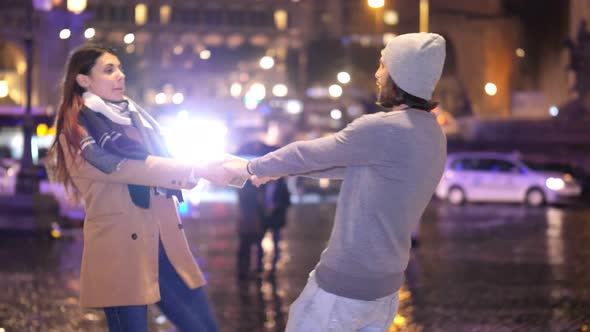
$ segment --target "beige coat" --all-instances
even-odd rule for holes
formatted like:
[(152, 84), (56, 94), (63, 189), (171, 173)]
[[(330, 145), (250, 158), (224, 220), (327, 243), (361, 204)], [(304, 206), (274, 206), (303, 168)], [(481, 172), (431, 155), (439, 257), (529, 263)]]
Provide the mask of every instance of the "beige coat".
[[(134, 205), (129, 194), (127, 184), (133, 184), (174, 189), (189, 189), (195, 187), (196, 183), (189, 183), (191, 166), (169, 158), (150, 156), (145, 160), (127, 160), (121, 165), (120, 169), (110, 174), (104, 173), (86, 162), (78, 154), (73, 161), (66, 152), (66, 164), (74, 183), (80, 191), (84, 200), (86, 211), (84, 226), (84, 246), (81, 271), (81, 291), (80, 302), (82, 307), (92, 308), (114, 306), (151, 304), (160, 301), (160, 292), (158, 282), (158, 251), (160, 238), (171, 263), (188, 286), (193, 289), (204, 285), (204, 278), (190, 251), (178, 213), (175, 200), (152, 194), (149, 209), (143, 209)], [(62, 146), (66, 146), (65, 136), (60, 137)]]

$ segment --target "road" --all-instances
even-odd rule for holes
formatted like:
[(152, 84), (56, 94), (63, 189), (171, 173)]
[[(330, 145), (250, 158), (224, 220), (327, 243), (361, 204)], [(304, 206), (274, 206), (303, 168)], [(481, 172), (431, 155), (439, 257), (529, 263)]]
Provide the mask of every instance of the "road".
[[(590, 324), (590, 206), (532, 208), (516, 205), (472, 205), (457, 207), (433, 200), (425, 212), (420, 229), (420, 245), (413, 249), (405, 283), (401, 291), (401, 303), (399, 313), (389, 331), (589, 331)], [(283, 331), (289, 307), (303, 287), (309, 271), (313, 268), (328, 238), (335, 205), (331, 203), (293, 205), (291, 209), (282, 247), (284, 253), (275, 278), (266, 273), (239, 283), (235, 277), (235, 255), (237, 244), (235, 225), (235, 204), (227, 203), (203, 203), (199, 217), (185, 220), (185, 227), (191, 246), (209, 281), (207, 291), (223, 331)], [(78, 307), (79, 268), (82, 246), (81, 229), (68, 229), (61, 239), (53, 240), (20, 232), (0, 231), (0, 331), (99, 331), (105, 331), (105, 321), (101, 311), (83, 310)], [(171, 331), (171, 326), (153, 305), (150, 309), (150, 331)], [(272, 243), (265, 240), (265, 250), (271, 252)]]

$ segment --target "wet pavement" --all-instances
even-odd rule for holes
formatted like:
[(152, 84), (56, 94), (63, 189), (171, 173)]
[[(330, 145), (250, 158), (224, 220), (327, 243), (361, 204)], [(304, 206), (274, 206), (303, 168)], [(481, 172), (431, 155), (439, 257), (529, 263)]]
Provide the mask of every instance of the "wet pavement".
[[(472, 205), (457, 207), (434, 201), (425, 212), (420, 231), (420, 245), (413, 250), (406, 281), (401, 291), (400, 311), (389, 331), (590, 331), (590, 206), (533, 208), (516, 205)], [(200, 217), (185, 219), (185, 228), (193, 250), (209, 281), (207, 292), (223, 331), (283, 331), (289, 307), (303, 287), (309, 271), (313, 268), (328, 238), (335, 205), (331, 203), (293, 205), (281, 245), (283, 252), (276, 275), (272, 276), (268, 271), (260, 275), (253, 274), (249, 280), (238, 282), (235, 277), (235, 254), (237, 247), (235, 224), (235, 206), (230, 203), (207, 203), (202, 206)], [(78, 307), (79, 268), (82, 246), (80, 229), (67, 229), (61, 239), (53, 240), (20, 232), (0, 232), (0, 331), (106, 331), (102, 311), (83, 310)], [(150, 306), (150, 331), (170, 331), (174, 328), (160, 314), (155, 306)], [(2, 224), (26, 222), (26, 216), (3, 216)], [(264, 243), (265, 252), (272, 252), (272, 242), (267, 238)]]

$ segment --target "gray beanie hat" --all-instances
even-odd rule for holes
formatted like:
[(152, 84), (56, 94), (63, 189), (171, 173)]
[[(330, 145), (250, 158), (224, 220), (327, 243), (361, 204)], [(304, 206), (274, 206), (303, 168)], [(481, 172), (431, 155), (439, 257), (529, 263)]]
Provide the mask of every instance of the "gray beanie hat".
[(429, 101), (432, 97), (433, 91), (441, 76), (446, 54), (445, 47), (445, 40), (442, 36), (432, 33), (410, 33), (397, 36), (392, 39), (382, 52), (383, 62), (393, 80), (401, 89), (410, 94)]

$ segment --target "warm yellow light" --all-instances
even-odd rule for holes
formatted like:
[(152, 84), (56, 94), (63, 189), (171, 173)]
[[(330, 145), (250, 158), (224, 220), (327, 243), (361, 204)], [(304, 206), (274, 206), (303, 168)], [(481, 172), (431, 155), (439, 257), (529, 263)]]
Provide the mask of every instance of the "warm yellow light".
[(294, 100), (291, 100), (287, 101), (286, 108), (287, 112), (291, 114), (297, 114), (301, 113), (303, 109), (303, 105), (301, 101), (293, 99)]
[(165, 93), (161, 92), (157, 94), (156, 95), (154, 100), (156, 104), (160, 105), (166, 103), (167, 99), (167, 97)]
[(493, 83), (490, 82), (485, 85), (484, 89), (486, 93), (487, 94), (491, 96), (492, 96), (496, 95), (497, 91), (497, 86)]
[(6, 80), (0, 80), (0, 98), (4, 98), (8, 96), (9, 92), (8, 84)]
[(133, 33), (129, 33), (124, 36), (123, 40), (125, 44), (129, 44), (133, 43), (135, 39), (135, 35)]
[(207, 50), (202, 50), (199, 55), (202, 60), (208, 60), (211, 56), (211, 51)]
[(68, 0), (67, 3), (67, 7), (68, 11), (78, 14), (82, 13), (86, 8), (87, 4), (87, 0)]
[(47, 135), (48, 131), (48, 127), (46, 124), (42, 123), (38, 125), (37, 124), (36, 132), (37, 136), (41, 137)]
[(259, 62), (260, 67), (266, 70), (270, 69), (274, 66), (275, 62), (273, 58), (269, 56), (265, 56), (261, 58)]
[(241, 94), (242, 90), (242, 86), (240, 83), (236, 82), (230, 85), (230, 95), (233, 97), (239, 97)]
[(517, 48), (515, 51), (516, 55), (521, 58), (524, 58), (526, 54), (525, 50), (521, 48)]
[(184, 47), (182, 45), (178, 45), (174, 47), (173, 52), (175, 55), (179, 55), (183, 53), (184, 51)]
[(349, 73), (342, 71), (344, 72), (340, 72), (337, 74), (337, 78), (340, 83), (345, 84), (349, 83), (351, 81), (351, 77)]
[(276, 10), (274, 13), (274, 19), (275, 25), (278, 30), (284, 30), (287, 28), (288, 22), (288, 15), (287, 11), (280, 9), (282, 10)]
[(265, 98), (266, 94), (266, 89), (263, 83), (255, 83), (250, 86), (248, 93), (253, 99), (259, 101)]
[(330, 117), (335, 120), (340, 120), (342, 117), (342, 111), (338, 109), (332, 109), (330, 113)]
[(330, 183), (330, 179), (328, 178), (323, 178), (319, 179), (319, 184), (320, 188), (325, 189), (327, 189), (329, 187)]
[(178, 92), (179, 93), (175, 93), (172, 97), (172, 102), (175, 104), (181, 104), (184, 100), (184, 95), (182, 93)]
[(17, 64), (17, 73), (22, 75), (23, 74), (26, 72), (27, 67), (26, 62), (22, 61), (19, 61)]
[(71, 35), (71, 31), (68, 29), (62, 29), (59, 33), (59, 38), (63, 40), (70, 38)]
[(405, 326), (406, 324), (406, 319), (402, 316), (398, 314), (394, 319), (393, 324), (399, 327)]
[(419, 18), (420, 32), (428, 32), (429, 26), (429, 0), (420, 0), (419, 11)]
[(96, 33), (95, 29), (93, 28), (87, 28), (84, 32), (84, 36), (86, 39), (90, 39), (94, 37)]
[(137, 4), (135, 7), (135, 21), (136, 25), (140, 26), (146, 24), (148, 16), (148, 8), (146, 4)]
[(272, 90), (273, 95), (277, 97), (285, 97), (288, 93), (288, 89), (286, 85), (284, 84), (275, 84)]
[(171, 12), (172, 10), (170, 6), (168, 5), (164, 5), (160, 7), (160, 23), (163, 24), (167, 24), (170, 22)]
[(382, 8), (384, 5), (384, 0), (368, 0), (368, 6), (372, 8)]
[(397, 25), (399, 22), (399, 16), (396, 10), (387, 10), (384, 14), (384, 23), (388, 25)]
[(343, 91), (342, 87), (336, 84), (333, 84), (328, 88), (328, 92), (331, 97), (336, 98), (340, 97), (342, 95)]

